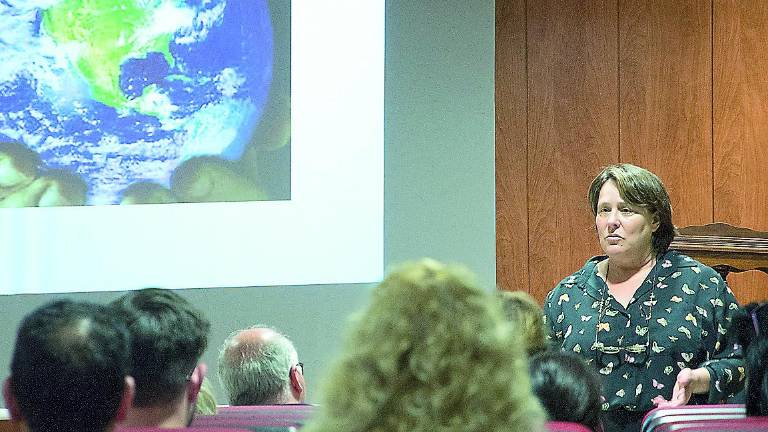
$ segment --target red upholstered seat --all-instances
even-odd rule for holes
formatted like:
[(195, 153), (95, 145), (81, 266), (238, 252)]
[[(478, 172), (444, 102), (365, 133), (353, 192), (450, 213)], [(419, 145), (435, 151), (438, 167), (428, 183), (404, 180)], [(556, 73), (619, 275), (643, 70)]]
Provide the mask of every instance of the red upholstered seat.
[(546, 424), (547, 431), (552, 432), (593, 432), (592, 430), (582, 424), (569, 422), (551, 421)]
[(280, 428), (284, 428), (293, 427), (297, 428), (303, 426), (305, 419), (295, 419), (277, 418), (258, 416), (224, 416), (215, 415), (211, 416), (199, 416), (193, 420), (192, 426), (201, 428), (224, 427), (249, 427), (256, 426)]
[(316, 408), (312, 405), (304, 404), (284, 404), (280, 405), (265, 405), (243, 406), (223, 406), (218, 408), (217, 414), (239, 413), (244, 412), (253, 412), (257, 413), (261, 412), (278, 413), (310, 413)]
[(768, 431), (768, 417), (746, 417), (746, 418), (727, 420), (717, 420), (686, 422), (677, 422), (668, 425), (667, 431), (684, 432), (747, 432)]
[(170, 429), (157, 427), (119, 427), (114, 430), (117, 432), (167, 432), (171, 430), (179, 432), (252, 432), (252, 429), (242, 428), (216, 427), (206, 428), (191, 427)]
[(255, 427), (266, 428), (278, 428), (301, 427), (312, 415), (314, 407), (310, 405), (265, 405), (261, 406), (242, 406), (220, 407), (216, 415), (206, 416), (197, 416), (193, 421), (192, 426), (199, 427), (246, 427), (251, 429)]
[(728, 405), (694, 405), (671, 408), (658, 408), (651, 411), (644, 417), (641, 430), (643, 432), (656, 432), (671, 431), (670, 427), (675, 424), (684, 422), (688, 423), (695, 422), (740, 419), (746, 416), (744, 404), (730, 404)]

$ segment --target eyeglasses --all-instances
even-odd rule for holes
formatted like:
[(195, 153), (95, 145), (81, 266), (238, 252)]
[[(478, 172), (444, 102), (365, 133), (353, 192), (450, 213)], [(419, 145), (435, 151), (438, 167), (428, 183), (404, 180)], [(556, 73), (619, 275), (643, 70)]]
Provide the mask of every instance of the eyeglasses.
[[(652, 315), (652, 307), (655, 302), (655, 297), (652, 291), (648, 303), (648, 313), (643, 315), (646, 321), (645, 331), (646, 339), (645, 345), (637, 343), (629, 346), (607, 346), (603, 343), (599, 341), (599, 334), (603, 327), (603, 317), (607, 314), (609, 309), (604, 291), (600, 302), (598, 322), (596, 326), (595, 339), (590, 349), (597, 352), (597, 362), (604, 367), (609, 367), (613, 362), (613, 366), (620, 364), (622, 362), (636, 364), (643, 364), (647, 362), (649, 356), (650, 342), (650, 322)], [(617, 357), (615, 362), (606, 359), (605, 355)], [(640, 354), (644, 354), (641, 361), (635, 357)], [(623, 356), (619, 354), (623, 352)]]
[(304, 374), (304, 364), (302, 362), (298, 362), (295, 366), (300, 369), (300, 372), (303, 376)]

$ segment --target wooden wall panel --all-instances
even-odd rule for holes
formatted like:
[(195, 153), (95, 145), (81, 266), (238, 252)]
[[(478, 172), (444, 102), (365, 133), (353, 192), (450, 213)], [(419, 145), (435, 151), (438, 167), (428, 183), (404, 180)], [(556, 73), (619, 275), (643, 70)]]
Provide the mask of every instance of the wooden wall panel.
[[(713, 113), (714, 123), (714, 220), (762, 231), (768, 231), (768, 164), (766, 157), (768, 137), (768, 40), (768, 4), (759, 0), (715, 0), (714, 5), (713, 67), (714, 109)], [(730, 275), (729, 282), (741, 303), (768, 299), (768, 276), (754, 272)]]
[[(768, 139), (768, 36), (768, 3), (761, 0), (622, 0), (605, 1), (569, 0), (497, 0), (497, 270), (498, 283), (507, 289), (527, 289), (540, 301), (557, 281), (578, 267), (586, 258), (600, 252), (594, 235), (593, 220), (585, 199), (587, 185), (602, 166), (624, 160), (644, 166), (660, 175), (671, 194), (676, 226), (722, 222), (768, 232), (768, 164), (765, 159)], [(728, 280), (742, 303), (768, 298), (768, 275), (732, 274)]]
[(527, 2), (528, 64), (528, 174), (530, 291), (539, 300), (561, 279), (577, 269), (590, 256), (600, 251), (594, 232), (594, 221), (586, 201), (586, 189), (601, 166), (618, 161), (617, 1), (575, 0), (543, 0)]
[(712, 114), (711, 31), (711, 2), (696, 0), (621, 0), (619, 14), (620, 39), (619, 43), (620, 101), (620, 160), (643, 166), (661, 177), (670, 193), (674, 214), (674, 223), (678, 226), (700, 225), (713, 221), (712, 186)]
[(496, 176), (496, 238), (497, 284), (501, 289), (529, 291), (527, 177), (527, 94), (525, 0), (496, 1), (496, 57), (495, 96), (497, 101), (505, 102), (496, 106), (496, 171), (501, 174)]

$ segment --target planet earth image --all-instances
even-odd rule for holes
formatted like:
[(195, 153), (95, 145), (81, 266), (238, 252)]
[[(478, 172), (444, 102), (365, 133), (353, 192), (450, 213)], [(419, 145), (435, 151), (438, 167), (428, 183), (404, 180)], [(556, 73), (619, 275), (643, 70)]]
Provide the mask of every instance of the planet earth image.
[(273, 29), (267, 0), (1, 0), (0, 5), (0, 141), (19, 142), (38, 154), (45, 169), (76, 173), (87, 185), (87, 204), (117, 204), (121, 191), (136, 183), (152, 183), (167, 186), (176, 167), (195, 157), (213, 157), (224, 162), (241, 159), (265, 110), (273, 77)]

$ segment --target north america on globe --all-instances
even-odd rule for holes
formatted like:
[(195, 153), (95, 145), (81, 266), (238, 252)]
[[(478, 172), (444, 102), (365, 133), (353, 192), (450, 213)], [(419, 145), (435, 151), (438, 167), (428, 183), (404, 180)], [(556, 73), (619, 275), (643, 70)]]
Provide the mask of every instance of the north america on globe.
[(45, 170), (68, 172), (80, 177), (87, 186), (87, 204), (117, 204), (124, 189), (145, 181), (167, 187), (175, 169), (191, 158), (211, 156), (224, 162), (241, 159), (266, 108), (273, 78), (273, 29), (267, 0), (19, 0), (0, 3), (0, 141), (21, 143), (37, 154)]

